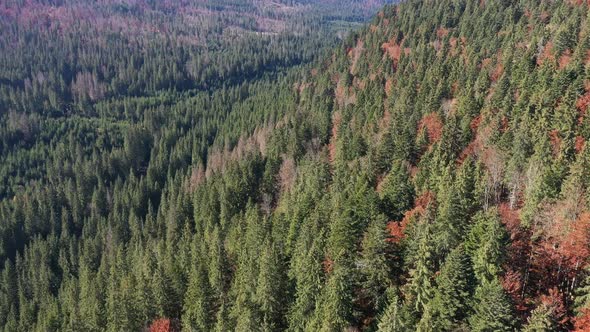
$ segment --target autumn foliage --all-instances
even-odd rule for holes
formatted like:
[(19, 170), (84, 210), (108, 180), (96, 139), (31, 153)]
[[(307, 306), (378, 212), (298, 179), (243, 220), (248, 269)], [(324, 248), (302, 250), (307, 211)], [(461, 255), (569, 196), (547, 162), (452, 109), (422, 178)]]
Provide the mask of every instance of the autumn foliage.
[(584, 308), (578, 316), (574, 318), (574, 331), (577, 332), (589, 332), (590, 330), (590, 308)]
[(414, 208), (408, 211), (404, 214), (404, 218), (400, 221), (390, 221), (387, 226), (390, 236), (388, 241), (396, 243), (400, 242), (405, 236), (405, 230), (411, 221), (416, 217), (421, 216), (425, 212), (427, 207), (434, 201), (434, 195), (431, 191), (426, 191), (420, 196), (415, 200), (415, 204)]
[(586, 88), (585, 93), (578, 98), (576, 102), (576, 107), (578, 111), (579, 117), (578, 121), (581, 123), (587, 111), (588, 105), (590, 105), (590, 87), (586, 85)]
[(558, 63), (559, 69), (563, 69), (567, 67), (571, 61), (572, 57), (572, 53), (571, 50), (568, 49), (561, 55), (558, 61)]
[[(590, 7), (571, 8), (572, 1), (537, 0), (468, 2), (409, 0), (387, 7), (366, 27), (348, 35), (337, 48), (318, 50), (320, 44), (301, 33), (289, 40), (292, 50), (282, 44), (281, 16), (297, 10), (303, 18), (308, 12), (289, 1), (256, 1), (263, 10), (284, 12), (266, 19), (231, 1), (204, 8), (174, 5), (183, 1), (101, 0), (113, 17), (84, 14), (85, 4), (66, 13), (60, 4), (82, 1), (10, 0), (11, 5), (0, 4), (0, 27), (20, 24), (0, 35), (0, 64), (0, 104), (7, 110), (0, 117), (0, 224), (0, 331), (36, 330), (51, 326), (75, 330), (67, 313), (79, 312), (83, 328), (160, 332), (227, 330), (400, 331), (400, 326), (431, 331), (590, 331), (590, 158), (585, 146), (590, 134), (587, 116), (590, 103)], [(227, 11), (228, 22), (236, 14), (244, 18), (237, 26), (213, 25), (199, 35), (201, 18)], [(27, 38), (22, 21), (37, 27), (47, 16), (59, 17), (63, 27), (49, 25)], [(97, 30), (67, 37), (76, 28), (67, 17), (89, 19), (86, 24), (99, 23)], [(30, 295), (32, 303), (52, 304), (51, 310), (35, 310), (22, 301), (22, 294)], [(14, 12), (12, 4), (47, 3), (30, 12)], [(114, 22), (130, 14), (130, 28), (120, 30)], [(100, 33), (105, 29), (121, 32), (127, 39)], [(226, 50), (225, 39), (246, 54)], [(143, 10), (153, 19), (139, 25)], [(221, 35), (212, 44), (207, 34)], [(187, 47), (196, 38), (202, 47)], [(280, 50), (280, 59), (265, 53)], [(236, 37), (249, 35), (244, 44)], [(384, 0), (360, 0), (368, 4)], [(169, 9), (175, 18), (165, 19)], [(18, 53), (5, 46), (14, 44)]]
[(149, 328), (149, 332), (180, 332), (179, 323), (177, 320), (172, 320), (168, 318), (160, 318), (160, 319), (153, 321)]
[(584, 148), (586, 142), (585, 141), (584, 137), (580, 136), (576, 136), (575, 141), (574, 148), (576, 152), (576, 153), (580, 153)]
[(398, 43), (397, 43), (395, 39), (391, 39), (391, 40), (387, 42), (382, 44), (381, 48), (388, 57), (393, 61), (394, 69), (396, 69), (400, 59), (401, 59), (402, 54), (406, 55), (406, 56), (411, 54), (411, 49), (403, 46), (404, 44), (404, 40)]
[(336, 159), (336, 144), (337, 136), (341, 119), (339, 113), (335, 113), (333, 117), (332, 123), (331, 136), (330, 141), (328, 145), (328, 148), (329, 160), (332, 165)]
[(553, 43), (551, 42), (546, 42), (548, 43), (544, 45), (542, 53), (538, 56), (537, 61), (537, 65), (542, 65), (547, 61), (554, 61), (555, 59), (554, 55), (553, 54)]
[(437, 113), (429, 113), (420, 120), (418, 128), (419, 131), (426, 130), (427, 135), (429, 143), (431, 144), (435, 143), (439, 141), (442, 135), (443, 124), (439, 117)]
[(324, 271), (326, 274), (330, 274), (332, 272), (334, 265), (334, 261), (329, 257), (325, 257), (325, 258), (322, 262), (322, 266)]
[(567, 309), (565, 303), (564, 296), (556, 287), (549, 289), (548, 293), (541, 296), (540, 299), (541, 304), (548, 308), (550, 313), (551, 318), (559, 325), (564, 326), (569, 320)]
[(551, 145), (553, 154), (556, 156), (558, 155), (561, 145), (562, 138), (561, 140), (561, 138), (558, 130), (553, 130), (549, 133), (550, 141)]
[(580, 276), (590, 257), (590, 212), (584, 212), (574, 219), (570, 220), (564, 217), (564, 204), (558, 204), (546, 208), (545, 217), (530, 228), (521, 225), (517, 210), (513, 210), (504, 202), (499, 208), (501, 219), (510, 237), (505, 268), (505, 273), (502, 279), (504, 289), (511, 296), (516, 308), (523, 316), (539, 301), (552, 308), (553, 316), (558, 319), (560, 324), (566, 324), (568, 320), (566, 304), (571, 295), (571, 290), (579, 280)]

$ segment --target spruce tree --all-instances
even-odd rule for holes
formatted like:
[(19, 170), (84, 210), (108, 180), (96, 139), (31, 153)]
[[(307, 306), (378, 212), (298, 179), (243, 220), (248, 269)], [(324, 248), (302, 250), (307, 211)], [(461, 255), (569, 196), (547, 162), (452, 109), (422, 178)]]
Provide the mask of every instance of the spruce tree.
[(385, 223), (377, 219), (370, 224), (363, 238), (361, 257), (359, 262), (361, 266), (359, 270), (362, 275), (361, 280), (361, 288), (363, 292), (370, 304), (371, 308), (377, 312), (381, 311), (385, 303), (385, 292), (389, 286), (391, 279), (390, 275), (391, 271), (388, 260), (391, 258), (388, 255), (389, 248), (386, 236)]
[(474, 272), (479, 281), (492, 280), (496, 277), (501, 270), (501, 264), (504, 259), (504, 250), (507, 237), (506, 231), (501, 224), (496, 209), (491, 209), (485, 212), (479, 212), (473, 218), (473, 223), (465, 243), (466, 251), (470, 255), (473, 265)]
[(512, 331), (514, 328), (514, 318), (510, 301), (501, 284), (498, 278), (494, 278), (489, 281), (484, 281), (476, 288), (473, 303), (473, 313), (469, 318), (469, 323), (472, 331), (492, 332), (493, 331)]
[(450, 252), (441, 268), (439, 275), (436, 278), (436, 288), (432, 299), (428, 304), (426, 312), (429, 312), (430, 320), (427, 324), (435, 331), (449, 331), (459, 328), (469, 312), (471, 299), (475, 282), (469, 258), (461, 245)]
[(282, 273), (282, 263), (278, 252), (278, 248), (267, 240), (263, 246), (262, 252), (260, 258), (260, 263), (256, 291), (254, 297), (261, 314), (261, 330), (266, 331), (274, 331), (278, 329), (282, 326), (282, 321), (281, 317), (285, 294), (284, 289), (284, 277)]
[(522, 330), (524, 332), (544, 332), (555, 331), (556, 328), (552, 320), (552, 313), (553, 309), (549, 306), (544, 304), (541, 304), (532, 311), (531, 315)]
[(383, 211), (393, 220), (401, 220), (405, 212), (410, 209), (412, 203), (415, 195), (414, 188), (410, 181), (407, 164), (399, 161), (395, 161), (390, 171), (385, 177), (380, 185), (379, 199), (380, 198)]
[(388, 300), (389, 303), (381, 316), (379, 320), (378, 327), (377, 331), (381, 332), (400, 331), (410, 331), (409, 327), (404, 325), (402, 318), (401, 311), (401, 304), (398, 296), (393, 288), (390, 288), (387, 290)]
[(184, 329), (191, 331), (209, 331), (211, 327), (211, 320), (212, 312), (211, 307), (213, 303), (210, 296), (211, 292), (206, 272), (201, 266), (201, 262), (196, 262), (191, 270), (189, 277), (188, 289), (184, 297), (182, 316), (182, 321)]

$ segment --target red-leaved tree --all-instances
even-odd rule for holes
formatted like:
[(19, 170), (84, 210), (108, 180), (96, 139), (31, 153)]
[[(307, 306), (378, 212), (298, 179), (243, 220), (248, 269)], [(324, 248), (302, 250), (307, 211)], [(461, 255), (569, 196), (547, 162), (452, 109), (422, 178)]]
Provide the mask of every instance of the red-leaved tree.
[(180, 330), (179, 323), (178, 321), (174, 319), (172, 320), (168, 318), (161, 318), (152, 322), (152, 323), (149, 328), (149, 332), (179, 332)]

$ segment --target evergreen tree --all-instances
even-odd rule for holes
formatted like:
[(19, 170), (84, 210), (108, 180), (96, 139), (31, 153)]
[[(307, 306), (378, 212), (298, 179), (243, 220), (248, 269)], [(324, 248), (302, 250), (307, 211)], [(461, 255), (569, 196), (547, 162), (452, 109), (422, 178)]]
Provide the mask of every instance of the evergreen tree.
[(289, 308), (288, 317), (289, 331), (301, 331), (305, 330), (313, 316), (321, 289), (324, 282), (324, 272), (326, 265), (322, 266), (322, 261), (324, 257), (323, 249), (324, 235), (309, 224), (309, 227), (303, 228), (295, 251), (295, 255), (291, 261), (290, 275), (294, 280), (295, 288), (295, 292), (293, 304)]
[(514, 318), (512, 312), (511, 304), (498, 279), (495, 278), (490, 281), (484, 281), (477, 287), (475, 291), (473, 308), (474, 312), (469, 318), (470, 327), (474, 331), (512, 331), (514, 327)]
[(382, 208), (392, 220), (401, 220), (401, 218), (406, 211), (410, 209), (414, 196), (414, 188), (410, 182), (409, 176), (406, 164), (398, 161), (396, 161), (387, 175), (382, 181), (379, 195), (381, 200)]
[(284, 305), (285, 292), (284, 291), (284, 278), (282, 274), (282, 263), (276, 246), (267, 240), (262, 251), (260, 259), (260, 268), (257, 280), (257, 286), (255, 296), (255, 300), (261, 312), (262, 318), (261, 330), (266, 331), (272, 331), (276, 330), (282, 326), (282, 321), (281, 316)]
[(84, 327), (83, 326), (84, 331), (100, 331), (104, 325), (104, 308), (100, 291), (96, 278), (88, 268), (84, 266), (80, 270), (80, 275), (79, 279), (80, 285), (80, 301), (79, 305), (80, 311), (80, 320)]
[(387, 292), (388, 294), (388, 299), (389, 303), (379, 320), (378, 327), (378, 332), (401, 331), (405, 331), (410, 329), (403, 324), (400, 313), (401, 309), (401, 304), (397, 295), (396, 295), (394, 290), (390, 288)]
[[(245, 0), (205, 4), (201, 1), (149, 1), (136, 5), (123, 1), (18, 1), (2, 1), (0, 25), (0, 262), (0, 331), (139, 331), (159, 328), (228, 331), (287, 330), (474, 331), (583, 329), (589, 319), (588, 242), (590, 87), (587, 83), (590, 27), (589, 5), (563, 1), (535, 0), (507, 1), (409, 0), (379, 9), (385, 0), (296, 3), (292, 0), (264, 8)], [(379, 10), (365, 27), (356, 25)], [(351, 27), (357, 30), (337, 41)]]
[(422, 313), (433, 295), (433, 286), (432, 279), (434, 274), (433, 249), (431, 226), (428, 222), (428, 218), (424, 218), (418, 227), (422, 228), (417, 241), (416, 261), (412, 262), (412, 267), (409, 272), (410, 279), (407, 285), (406, 304), (418, 313)]
[(466, 241), (466, 251), (470, 254), (475, 274), (480, 282), (492, 280), (496, 277), (501, 270), (501, 264), (504, 258), (504, 250), (507, 236), (505, 231), (500, 222), (496, 209), (491, 209), (485, 212), (480, 212), (475, 215), (472, 226)]
[(191, 331), (209, 331), (211, 327), (211, 320), (212, 312), (211, 307), (212, 303), (210, 294), (211, 292), (206, 272), (198, 261), (191, 270), (189, 277), (188, 289), (184, 297), (183, 313), (182, 317), (184, 329)]
[(552, 321), (551, 314), (552, 316), (552, 308), (544, 304), (541, 304), (534, 309), (531, 314), (526, 324), (523, 328), (522, 332), (542, 332), (555, 331), (555, 327)]
[(353, 290), (350, 275), (348, 272), (352, 270), (350, 263), (342, 261), (335, 261), (333, 269), (327, 279), (325, 287), (323, 289), (316, 306), (315, 316), (311, 324), (306, 330), (310, 331), (314, 330), (319, 331), (328, 331), (343, 330), (351, 326), (353, 314), (352, 295)]
[(461, 243), (465, 234), (467, 226), (467, 210), (468, 206), (463, 205), (457, 188), (452, 177), (450, 168), (447, 168), (443, 174), (437, 196), (438, 208), (434, 226), (435, 242), (437, 246), (436, 252), (442, 256)]
[(361, 257), (360, 262), (361, 266), (360, 271), (362, 275), (361, 280), (361, 288), (370, 302), (371, 308), (378, 312), (384, 307), (385, 301), (385, 292), (388, 288), (390, 283), (390, 275), (391, 269), (388, 262), (388, 253), (389, 249), (387, 244), (385, 227), (384, 223), (377, 221), (371, 222), (363, 239)]
[(470, 308), (470, 302), (473, 290), (474, 280), (469, 258), (465, 253), (463, 248), (460, 246), (450, 252), (441, 268), (440, 273), (436, 278), (436, 288), (432, 300), (428, 303), (427, 308), (428, 315), (424, 314), (420, 325), (425, 325), (436, 331), (449, 331), (459, 328), (469, 312)]

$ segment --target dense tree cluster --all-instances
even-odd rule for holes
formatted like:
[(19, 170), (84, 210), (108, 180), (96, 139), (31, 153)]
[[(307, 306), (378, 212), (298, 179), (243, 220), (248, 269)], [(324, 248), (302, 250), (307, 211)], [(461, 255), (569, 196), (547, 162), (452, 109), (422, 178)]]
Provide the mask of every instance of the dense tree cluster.
[(95, 102), (114, 97), (154, 95), (164, 91), (180, 91), (209, 89), (238, 84), (264, 74), (309, 61), (319, 54), (317, 50), (335, 40), (336, 33), (357, 25), (386, 0), (375, 1), (367, 10), (355, 10), (364, 7), (365, 1), (351, 0), (348, 7), (314, 0), (307, 4), (244, 0), (234, 1), (197, 1), (193, 3), (174, 1), (93, 1), (89, 0), (57, 1), (28, 1), (6, 1), (0, 4), (0, 50), (1, 71), (0, 105), (2, 109), (56, 116), (79, 114), (89, 115)]
[[(326, 54), (303, 68), (264, 71), (259, 75), (202, 91), (194, 81), (186, 86), (171, 68), (183, 62), (184, 47), (150, 41), (134, 50), (115, 36), (96, 38), (115, 45), (109, 51), (97, 45), (94, 52), (78, 49), (76, 38), (59, 37), (56, 45), (69, 44), (87, 67), (83, 71), (68, 69), (69, 79), (41, 88), (49, 75), (31, 76), (33, 66), (59, 66), (57, 47), (45, 60), (34, 60), (33, 53), (19, 46), (0, 56), (18, 64), (2, 76), (1, 106), (8, 108), (0, 123), (0, 259), (0, 327), (6, 331), (137, 331), (141, 329), (203, 331), (417, 331), (584, 331), (590, 325), (590, 149), (585, 145), (590, 136), (590, 32), (589, 7), (586, 2), (538, 0), (504, 1), (412, 0), (383, 9), (372, 22)], [(51, 48), (50, 41), (14, 28), (5, 42)], [(157, 67), (169, 81), (161, 86), (145, 65)], [(51, 93), (59, 96), (54, 106)]]

